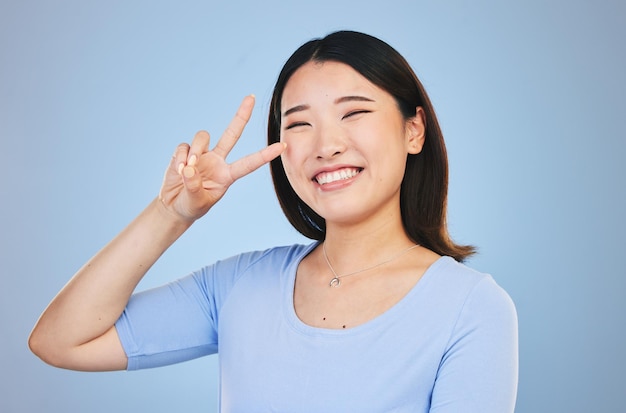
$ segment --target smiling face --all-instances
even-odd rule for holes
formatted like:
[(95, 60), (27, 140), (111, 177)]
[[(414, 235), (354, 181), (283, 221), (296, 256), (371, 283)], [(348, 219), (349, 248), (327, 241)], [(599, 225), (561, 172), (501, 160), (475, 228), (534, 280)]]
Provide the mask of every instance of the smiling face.
[(332, 61), (320, 62), (311, 61), (299, 68), (286, 83), (281, 102), (281, 140), (288, 145), (281, 159), (290, 184), (301, 199), (325, 220), (327, 225), (338, 224), (352, 224), (376, 217), (400, 219), (399, 197), (407, 155), (420, 152), (424, 138), (423, 112), (418, 108), (416, 117), (405, 120), (392, 96), (372, 83), (348, 65)]

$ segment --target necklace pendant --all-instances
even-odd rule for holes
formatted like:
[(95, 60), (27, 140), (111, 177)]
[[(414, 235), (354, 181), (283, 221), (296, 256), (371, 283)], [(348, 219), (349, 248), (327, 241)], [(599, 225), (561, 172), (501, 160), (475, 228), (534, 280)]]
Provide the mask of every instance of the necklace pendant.
[(329, 285), (331, 287), (337, 288), (340, 286), (341, 282), (339, 278), (337, 277), (335, 277), (330, 280)]

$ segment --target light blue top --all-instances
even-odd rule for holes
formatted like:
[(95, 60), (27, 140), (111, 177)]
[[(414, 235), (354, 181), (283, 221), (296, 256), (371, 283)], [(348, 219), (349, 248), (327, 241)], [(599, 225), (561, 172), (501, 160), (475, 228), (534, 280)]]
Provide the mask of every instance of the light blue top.
[(220, 361), (220, 412), (360, 412), (506, 413), (514, 411), (517, 383), (517, 317), (512, 301), (490, 276), (476, 272), (448, 257), (438, 259), (404, 298), (385, 313), (357, 327), (338, 330), (311, 327), (298, 320), (293, 305), (293, 291), (297, 265), (318, 244), (296, 245), (243, 254), (216, 263), (170, 284), (134, 295), (116, 326), (128, 359), (128, 370), (160, 366), (218, 352)]

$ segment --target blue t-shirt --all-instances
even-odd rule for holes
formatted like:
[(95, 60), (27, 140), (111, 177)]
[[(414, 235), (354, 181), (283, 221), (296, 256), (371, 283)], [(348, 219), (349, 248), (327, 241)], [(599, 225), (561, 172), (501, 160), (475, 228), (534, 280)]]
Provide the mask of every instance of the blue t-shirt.
[(218, 352), (220, 360), (220, 412), (368, 412), (497, 413), (514, 412), (517, 385), (517, 317), (512, 301), (490, 276), (476, 272), (448, 257), (442, 257), (433, 263), (407, 295), (386, 312), (359, 326), (340, 330), (311, 327), (299, 320), (292, 304), (297, 265), (318, 244), (296, 245), (242, 254), (216, 263), (170, 284), (133, 295), (116, 327), (127, 356), (129, 370), (160, 366)]

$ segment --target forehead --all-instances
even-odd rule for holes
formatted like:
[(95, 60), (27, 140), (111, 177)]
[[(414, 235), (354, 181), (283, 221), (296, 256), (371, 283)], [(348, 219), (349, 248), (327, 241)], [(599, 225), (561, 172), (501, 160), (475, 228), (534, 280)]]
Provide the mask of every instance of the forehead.
[(286, 84), (282, 97), (282, 107), (292, 104), (311, 103), (307, 101), (322, 98), (335, 99), (342, 96), (363, 94), (373, 97), (387, 93), (372, 83), (350, 66), (343, 63), (331, 61), (319, 62), (309, 61), (294, 72)]

